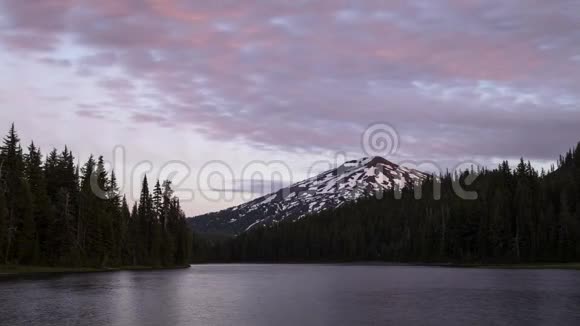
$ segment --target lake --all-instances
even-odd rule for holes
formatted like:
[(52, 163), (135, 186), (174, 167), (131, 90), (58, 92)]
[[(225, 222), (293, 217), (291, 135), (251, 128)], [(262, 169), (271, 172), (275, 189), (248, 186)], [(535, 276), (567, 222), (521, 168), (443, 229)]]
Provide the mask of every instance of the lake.
[(168, 325), (413, 325), (580, 325), (580, 271), (562, 270), (515, 270), (401, 266), (344, 265), (196, 265), (184, 270), (138, 271), (59, 275), (0, 280), (0, 325), (14, 326), (21, 325)]

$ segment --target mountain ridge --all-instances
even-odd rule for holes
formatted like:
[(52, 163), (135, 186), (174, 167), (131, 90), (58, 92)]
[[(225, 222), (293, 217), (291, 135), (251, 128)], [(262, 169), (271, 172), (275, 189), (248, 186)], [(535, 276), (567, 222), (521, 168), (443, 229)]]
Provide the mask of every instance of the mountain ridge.
[(420, 182), (428, 176), (420, 171), (400, 166), (381, 157), (375, 156), (348, 161), (336, 168), (328, 170), (310, 178), (298, 182), (274, 192), (260, 197), (243, 204), (215, 212), (189, 218), (188, 223), (193, 230), (200, 233), (214, 233), (234, 235), (242, 233), (260, 225), (265, 226), (288, 220), (295, 221), (303, 218), (308, 215), (339, 207), (345, 203), (355, 201), (361, 198), (380, 194), (385, 190), (396, 188), (400, 189), (410, 184)]

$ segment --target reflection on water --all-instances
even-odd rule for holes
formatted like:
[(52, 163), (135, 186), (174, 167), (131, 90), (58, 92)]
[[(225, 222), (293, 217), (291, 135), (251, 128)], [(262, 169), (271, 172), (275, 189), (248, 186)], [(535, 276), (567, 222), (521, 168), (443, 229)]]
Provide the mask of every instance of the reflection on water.
[(360, 324), (401, 325), (580, 325), (580, 271), (462, 269), (430, 267), (317, 265), (200, 265), (184, 270), (145, 272), (121, 272), (63, 275), (39, 279), (0, 280), (0, 325), (257, 325), (356, 325)]

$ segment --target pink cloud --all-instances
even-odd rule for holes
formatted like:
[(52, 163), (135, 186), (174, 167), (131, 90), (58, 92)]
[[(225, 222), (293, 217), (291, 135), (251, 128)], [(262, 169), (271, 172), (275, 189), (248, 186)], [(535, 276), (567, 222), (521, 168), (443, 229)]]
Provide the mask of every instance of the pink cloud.
[[(574, 3), (561, 0), (554, 2), (452, 0), (439, 2), (409, 1), (368, 1), (347, 5), (341, 1), (292, 2), (288, 1), (228, 1), (224, 2), (164, 0), (96, 1), (49, 0), (38, 2), (14, 0), (0, 0), (7, 26), (0, 33), (0, 43), (13, 51), (42, 53), (49, 64), (61, 63), (54, 54), (84, 49), (70, 63), (84, 76), (98, 80), (97, 84), (109, 94), (117, 110), (129, 110), (130, 122), (192, 127), (216, 139), (242, 139), (248, 143), (290, 149), (311, 147), (331, 149), (356, 148), (360, 131), (371, 122), (387, 120), (407, 133), (434, 139), (433, 145), (413, 145), (416, 152), (427, 150), (434, 153), (505, 153), (533, 142), (543, 144), (533, 155), (544, 156), (553, 154), (550, 145), (561, 139), (575, 141), (574, 124), (580, 122), (578, 115), (554, 102), (553, 96), (574, 94), (580, 91), (580, 66), (568, 59), (579, 54), (580, 10)], [(501, 135), (510, 134), (515, 143), (492, 149), (481, 143), (491, 125)], [(508, 88), (530, 92), (542, 101), (534, 106), (518, 103), (514, 95), (502, 94)], [(480, 100), (476, 90), (479, 80), (494, 82), (498, 90), (489, 101)], [(417, 81), (437, 85), (437, 94), (424, 95), (414, 86)], [(99, 118), (98, 108), (80, 108), (79, 116)], [(468, 97), (455, 95), (457, 85), (472, 90)], [(543, 133), (557, 129), (557, 136), (543, 136), (525, 126), (534, 126)], [(112, 79), (103, 72), (109, 68), (117, 70), (123, 77)], [(339, 11), (352, 19), (336, 19)]]

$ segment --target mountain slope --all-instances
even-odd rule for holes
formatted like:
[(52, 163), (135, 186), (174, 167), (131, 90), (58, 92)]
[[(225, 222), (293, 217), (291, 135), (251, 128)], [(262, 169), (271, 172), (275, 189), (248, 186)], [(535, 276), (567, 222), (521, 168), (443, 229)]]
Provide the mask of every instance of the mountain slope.
[(347, 202), (374, 195), (384, 190), (396, 187), (402, 188), (406, 185), (414, 183), (424, 179), (427, 175), (419, 171), (399, 166), (381, 157), (370, 157), (357, 160), (349, 161), (337, 168), (322, 173), (314, 177), (294, 184), (288, 187), (235, 207), (189, 219), (190, 226), (197, 232), (208, 233), (238, 234), (260, 225), (269, 225), (285, 220), (297, 220), (307, 215), (338, 207)]

